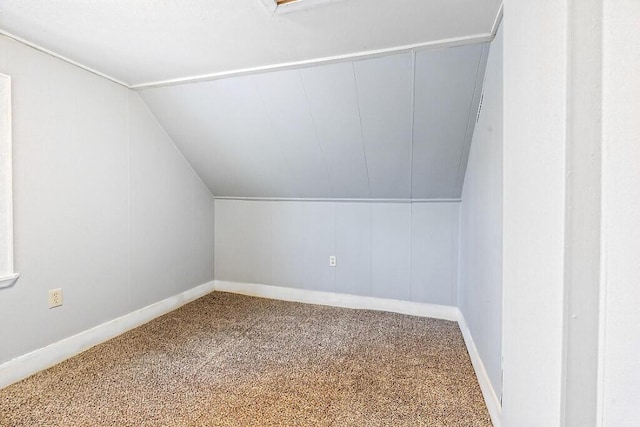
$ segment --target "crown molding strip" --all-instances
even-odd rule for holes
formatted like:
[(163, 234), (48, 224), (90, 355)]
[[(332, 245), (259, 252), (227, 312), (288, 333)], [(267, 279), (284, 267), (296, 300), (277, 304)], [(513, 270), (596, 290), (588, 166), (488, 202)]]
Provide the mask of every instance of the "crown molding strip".
[(318, 58), (300, 61), (282, 63), (220, 72), (186, 77), (139, 84), (133, 84), (130, 88), (136, 90), (172, 86), (184, 84), (203, 82), (252, 74), (301, 68), (334, 63), (369, 59), (393, 54), (397, 54), (414, 51), (453, 47), (493, 41), (495, 34), (485, 33), (475, 35), (439, 40), (381, 49)]
[(292, 202), (296, 201), (303, 202), (333, 202), (366, 203), (457, 203), (461, 202), (461, 198), (444, 198), (422, 199), (368, 198), (289, 198), (267, 197), (245, 197), (223, 196), (216, 196), (214, 200), (226, 200), (249, 201), (275, 201)]
[(26, 40), (11, 33), (4, 30), (0, 29), (0, 35), (22, 44), (72, 65), (86, 71), (115, 83), (126, 88), (132, 88), (129, 84), (89, 67), (70, 59), (60, 54), (56, 53), (37, 44)]
[(496, 35), (500, 25), (503, 19), (504, 11), (503, 12), (504, 7), (503, 3), (501, 3), (497, 12), (491, 31), (492, 36), (494, 39)]
[(130, 85), (130, 89), (145, 89), (208, 81), (245, 75), (281, 70), (293, 69), (333, 63), (369, 59), (386, 55), (415, 51), (427, 50), (467, 45), (493, 41), (503, 18), (503, 2), (499, 7), (490, 32), (467, 36), (451, 38), (380, 49), (366, 51), (299, 61), (290, 62), (219, 72), (151, 82), (135, 84)]
[(1, 35), (56, 58), (129, 89), (143, 89), (170, 86), (214, 80), (239, 76), (273, 71), (308, 67), (317, 65), (368, 59), (387, 55), (407, 52), (460, 46), (493, 41), (503, 17), (503, 5), (501, 2), (490, 32), (468, 36), (459, 37), (386, 48), (320, 58), (232, 70), (145, 83), (129, 84), (92, 68), (84, 65), (4, 30), (0, 29)]

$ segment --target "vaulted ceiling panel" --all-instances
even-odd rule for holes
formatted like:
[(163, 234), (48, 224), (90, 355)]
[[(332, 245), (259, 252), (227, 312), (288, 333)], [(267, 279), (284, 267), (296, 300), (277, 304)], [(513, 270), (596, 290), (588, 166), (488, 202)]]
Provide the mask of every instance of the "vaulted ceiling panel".
[(355, 62), (355, 67), (360, 111), (371, 192), (373, 198), (409, 198), (411, 186), (410, 160), (411, 156), (412, 98), (412, 54), (403, 54)]
[(292, 176), (291, 185), (295, 187), (293, 197), (327, 198), (332, 197), (331, 187), (323, 152), (306, 98), (301, 76), (299, 70), (290, 70), (280, 72), (256, 75), (254, 79), (260, 95), (259, 99), (264, 105), (277, 139), (277, 146), (271, 149), (280, 149), (286, 160)]
[(366, 161), (360, 123), (358, 100), (356, 90), (354, 67), (352, 63), (342, 63), (300, 70), (302, 77), (310, 109), (322, 148), (332, 188), (332, 197), (345, 198), (370, 197)]
[(141, 95), (198, 173), (215, 194), (251, 197), (258, 195), (265, 197), (286, 195), (292, 196), (291, 185), (293, 181), (278, 145), (264, 107), (259, 101), (259, 95), (251, 76), (196, 84), (141, 91)]
[(423, 199), (460, 197), (480, 97), (488, 47), (502, 16), (501, 0), (465, 0), (447, 1), (319, 0), (325, 7), (307, 8), (313, 1), (280, 7), (299, 12), (274, 15), (274, 0), (196, 0), (187, 2), (68, 0), (65, 5), (39, 0), (0, 0), (0, 37), (10, 37), (138, 92), (194, 169), (216, 196), (268, 198)]
[(218, 197), (427, 199), (428, 198), (459, 198), (480, 94), (486, 56), (485, 44), (470, 45), (410, 53), (239, 77), (140, 90), (142, 97), (204, 181)]
[(415, 76), (415, 98), (412, 165), (412, 198), (442, 198), (459, 197), (466, 167), (466, 161), (473, 131), (473, 125), (483, 78), (486, 55), (484, 43), (460, 47), (431, 51), (425, 51), (416, 53)]

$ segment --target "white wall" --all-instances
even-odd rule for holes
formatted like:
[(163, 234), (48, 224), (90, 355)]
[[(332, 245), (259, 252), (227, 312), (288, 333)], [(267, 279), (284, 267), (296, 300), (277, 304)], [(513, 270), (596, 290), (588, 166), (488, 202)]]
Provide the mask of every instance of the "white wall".
[(481, 113), (475, 127), (462, 194), (461, 213), (459, 292), (458, 304), (471, 333), (496, 395), (500, 397), (502, 386), (502, 252), (503, 130), (503, 86), (502, 64), (503, 32), (501, 28), (491, 45), (485, 75), (483, 103)]
[(12, 214), (13, 210), (12, 201), (12, 183), (11, 114), (11, 81), (10, 77), (0, 74), (0, 286), (8, 286), (1, 281), (13, 273), (13, 227)]
[(504, 111), (503, 276), (503, 422), (505, 426), (532, 427), (560, 425), (562, 399), (565, 200), (567, 113), (567, 31), (568, 1), (542, 0), (534, 2), (507, 0), (504, 6)]
[[(5, 38), (0, 38), (0, 72), (11, 76), (13, 83), (13, 109), (15, 264), (21, 278), (13, 288), (0, 290), (0, 363), (213, 279), (214, 204), (211, 194), (195, 174), (136, 94), (101, 78)], [(48, 310), (47, 290), (58, 287), (64, 288), (64, 306)]]
[(637, 26), (640, 21), (640, 2), (628, 0), (617, 2), (604, 2), (603, 18), (603, 93), (602, 208), (602, 268), (600, 356), (600, 397), (599, 426), (635, 426), (640, 418), (640, 323), (640, 263), (638, 259), (640, 252), (640, 125), (638, 119), (640, 115), (640, 33)]
[[(216, 204), (216, 248), (215, 255), (216, 279), (230, 281), (264, 284), (446, 305), (456, 305), (459, 203), (396, 203), (305, 201), (254, 201), (217, 199)], [(329, 255), (337, 255), (337, 268), (328, 267)]]

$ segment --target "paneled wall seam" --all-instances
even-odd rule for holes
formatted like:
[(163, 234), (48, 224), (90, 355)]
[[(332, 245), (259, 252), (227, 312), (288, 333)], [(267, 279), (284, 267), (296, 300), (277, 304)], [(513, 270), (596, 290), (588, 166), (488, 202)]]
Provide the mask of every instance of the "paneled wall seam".
[(355, 63), (351, 61), (351, 65), (353, 74), (355, 90), (357, 110), (358, 110), (358, 117), (361, 137), (361, 141), (363, 153), (365, 164), (365, 168), (367, 176), (368, 192), (370, 198), (371, 196), (371, 187), (369, 173), (369, 168), (366, 151), (366, 147), (364, 139), (364, 133), (362, 121), (362, 117), (360, 105), (360, 98), (359, 93), (357, 76), (355, 68)]
[(335, 194), (333, 184), (324, 153), (324, 149), (313, 114), (309, 100), (306, 87), (304, 81), (304, 79), (300, 70), (299, 69), (297, 73), (300, 80), (301, 86), (306, 104), (314, 131), (316, 142), (318, 146), (321, 156), (321, 158), (325, 172), (329, 186), (330, 191), (332, 196), (336, 195)]
[[(220, 209), (216, 216), (218, 231), (216, 235), (218, 279), (247, 283), (256, 283), (358, 295), (363, 295), (437, 304), (451, 304), (451, 287), (455, 285), (455, 278), (450, 274), (454, 268), (456, 248), (446, 246), (456, 241), (451, 231), (457, 227), (457, 206), (426, 205), (406, 206), (390, 204), (349, 204), (306, 202), (283, 203), (279, 202), (216, 200), (216, 207)], [(336, 268), (328, 266), (327, 257), (335, 254), (338, 258)]]
[[(414, 207), (412, 204), (410, 207), (410, 225), (411, 233), (410, 231), (409, 250), (409, 300), (413, 300), (414, 293), (413, 292), (413, 264), (414, 242), (414, 238), (415, 238), (413, 218), (414, 214)], [(414, 57), (415, 60), (415, 54)]]
[(409, 198), (413, 198), (413, 169), (414, 165), (413, 160), (413, 155), (415, 140), (415, 123), (416, 85), (416, 54), (415, 50), (412, 50), (412, 74), (411, 81), (412, 79), (411, 102), (411, 138), (410, 151), (409, 168), (410, 172), (409, 193)]
[(370, 246), (369, 257), (369, 264), (370, 268), (369, 277), (369, 295), (373, 296), (374, 292), (373, 291), (373, 227), (374, 213), (373, 211), (374, 207), (371, 203), (368, 207), (369, 223)]

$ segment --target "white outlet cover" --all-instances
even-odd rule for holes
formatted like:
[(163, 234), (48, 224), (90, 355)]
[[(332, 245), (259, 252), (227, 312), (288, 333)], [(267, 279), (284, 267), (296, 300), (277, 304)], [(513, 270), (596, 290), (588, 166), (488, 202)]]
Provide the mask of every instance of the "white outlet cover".
[(336, 256), (330, 256), (329, 259), (329, 266), (331, 267), (335, 267), (337, 264)]
[(54, 308), (62, 305), (63, 303), (63, 298), (62, 289), (58, 288), (56, 289), (49, 290), (48, 299), (49, 308)]

